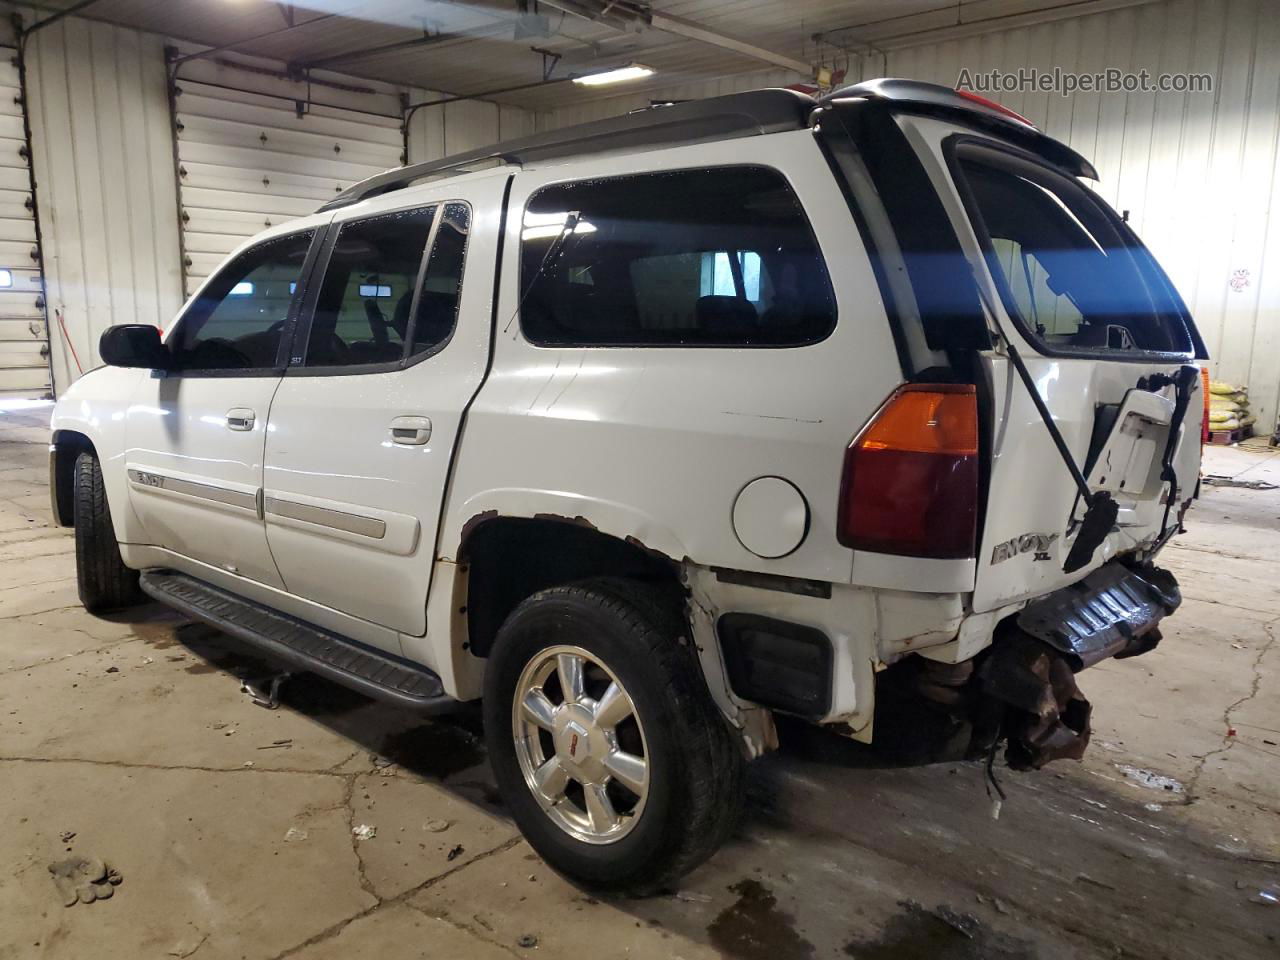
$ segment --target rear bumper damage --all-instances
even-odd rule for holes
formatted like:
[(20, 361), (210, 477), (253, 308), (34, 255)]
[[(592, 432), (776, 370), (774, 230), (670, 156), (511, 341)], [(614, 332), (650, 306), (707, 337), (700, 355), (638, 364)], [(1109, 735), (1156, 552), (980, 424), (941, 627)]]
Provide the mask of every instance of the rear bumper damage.
[(990, 648), (973, 660), (953, 665), (913, 657), (881, 674), (877, 700), (876, 732), (901, 731), (889, 748), (905, 752), (916, 760), (948, 760), (984, 756), (1005, 740), (1007, 761), (1014, 770), (1036, 769), (1055, 759), (1080, 759), (1089, 743), (1091, 706), (1075, 682), (1078, 672), (1105, 659), (1135, 656), (1152, 650), (1160, 640), (1159, 622), (1178, 608), (1182, 598), (1173, 575), (1152, 565), (1130, 566), (1115, 560), (1076, 583), (1036, 601), (1002, 623)]

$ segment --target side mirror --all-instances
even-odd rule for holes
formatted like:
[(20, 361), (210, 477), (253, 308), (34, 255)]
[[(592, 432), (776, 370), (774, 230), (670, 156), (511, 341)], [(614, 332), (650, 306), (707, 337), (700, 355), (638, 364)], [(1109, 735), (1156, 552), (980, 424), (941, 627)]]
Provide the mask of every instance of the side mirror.
[(156, 369), (169, 369), (172, 365), (172, 357), (162, 344), (159, 331), (155, 326), (144, 324), (123, 324), (110, 327), (102, 334), (99, 343), (99, 354), (105, 364), (120, 367)]

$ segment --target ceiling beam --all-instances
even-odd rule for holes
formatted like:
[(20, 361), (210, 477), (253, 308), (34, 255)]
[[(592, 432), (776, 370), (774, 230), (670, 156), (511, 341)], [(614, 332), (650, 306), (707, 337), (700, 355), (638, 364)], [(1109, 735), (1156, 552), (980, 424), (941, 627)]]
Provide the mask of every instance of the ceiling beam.
[(919, 13), (898, 16), (855, 24), (814, 34), (814, 41), (850, 50), (872, 46), (878, 51), (964, 38), (996, 31), (1036, 25), (1153, 3), (1159, 0), (1036, 0), (1037, 6), (1029, 8), (1026, 3), (1012, 4), (1007, 0), (976, 0), (958, 7), (954, 4)]
[(653, 11), (649, 23), (654, 29), (731, 51), (746, 57), (791, 70), (811, 79), (815, 74), (815, 66), (810, 63), (722, 34), (680, 17)]
[(319, 15), (311, 19), (253, 36), (245, 38), (221, 45), (204, 49), (197, 52), (174, 58), (170, 63), (170, 67), (174, 69), (186, 62), (193, 60), (206, 58), (215, 54), (231, 50), (245, 45), (317, 23), (335, 18), (338, 14), (329, 13)]
[(497, 21), (490, 24), (465, 29), (455, 33), (440, 32), (432, 33), (425, 32), (419, 36), (369, 47), (360, 48), (319, 58), (299, 61), (297, 65), (304, 68), (327, 68), (350, 61), (364, 59), (421, 47), (503, 35), (511, 32), (513, 24), (509, 21)]
[(810, 78), (816, 74), (814, 64), (724, 34), (687, 19), (647, 8), (641, 8), (625, 0), (538, 0), (541, 5), (624, 32), (634, 32), (648, 28), (730, 51), (744, 57), (788, 69)]

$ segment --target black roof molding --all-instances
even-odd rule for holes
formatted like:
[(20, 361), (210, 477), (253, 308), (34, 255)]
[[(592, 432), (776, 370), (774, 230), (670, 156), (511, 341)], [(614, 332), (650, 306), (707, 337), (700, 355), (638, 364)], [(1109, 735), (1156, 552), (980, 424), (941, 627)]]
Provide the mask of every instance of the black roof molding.
[(1099, 175), (1090, 162), (1066, 145), (1048, 136), (1029, 123), (985, 104), (979, 100), (969, 99), (947, 86), (905, 79), (884, 78), (864, 82), (836, 90), (816, 102), (821, 106), (856, 100), (882, 101), (901, 111), (926, 115), (940, 116), (974, 125), (1021, 144), (1073, 175), (1098, 181)]
[(395, 168), (353, 185), (319, 208), (322, 213), (406, 187), (430, 176), (459, 170), (470, 164), (496, 160), (516, 164), (617, 150), (648, 148), (746, 137), (806, 128), (815, 103), (812, 97), (797, 91), (777, 87), (662, 106), (504, 142), (437, 160)]

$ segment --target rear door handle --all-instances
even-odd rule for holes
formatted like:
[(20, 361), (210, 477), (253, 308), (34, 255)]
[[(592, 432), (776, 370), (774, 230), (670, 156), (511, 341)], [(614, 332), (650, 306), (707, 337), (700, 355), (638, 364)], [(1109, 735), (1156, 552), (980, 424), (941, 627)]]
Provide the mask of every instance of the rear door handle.
[(397, 444), (404, 445), (424, 445), (429, 441), (432, 430), (432, 425), (429, 418), (421, 416), (402, 416), (392, 419), (390, 427), (392, 441)]
[(255, 426), (256, 414), (252, 409), (244, 408), (233, 408), (226, 413), (226, 424), (229, 429), (239, 431), (251, 431)]

